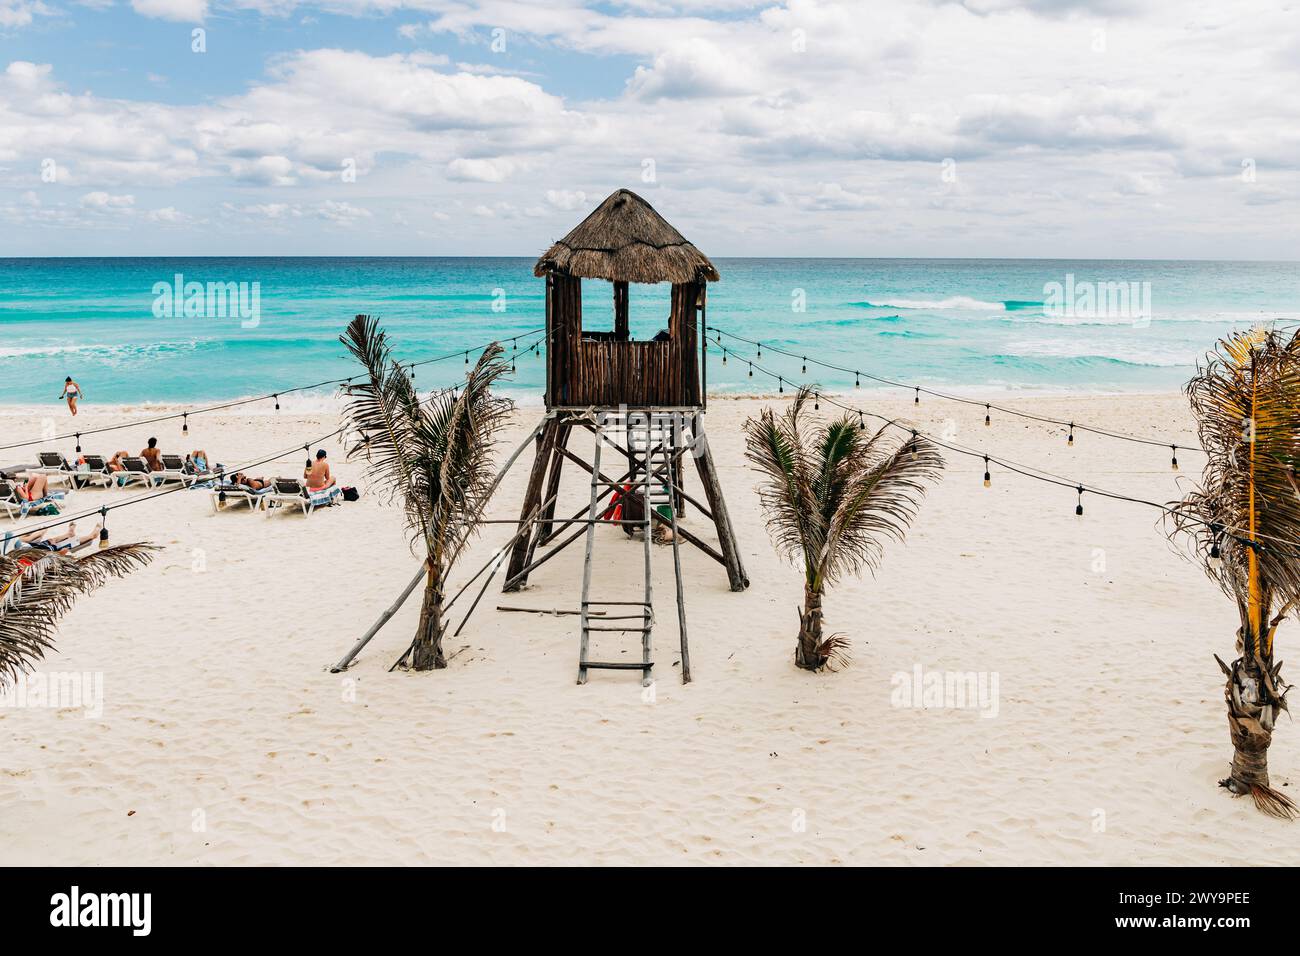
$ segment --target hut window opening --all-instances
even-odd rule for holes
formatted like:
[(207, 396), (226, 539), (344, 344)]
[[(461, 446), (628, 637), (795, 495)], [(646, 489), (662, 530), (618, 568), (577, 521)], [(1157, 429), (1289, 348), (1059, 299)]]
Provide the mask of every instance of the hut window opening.
[(612, 283), (588, 279), (582, 283), (582, 334), (584, 339), (604, 341), (664, 341), (670, 337), (671, 284)]

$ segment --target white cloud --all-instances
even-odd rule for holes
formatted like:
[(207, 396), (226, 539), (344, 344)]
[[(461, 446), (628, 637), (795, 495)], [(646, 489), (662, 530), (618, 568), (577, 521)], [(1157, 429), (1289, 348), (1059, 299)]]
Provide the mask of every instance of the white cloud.
[(30, 25), (37, 16), (50, 16), (54, 14), (53, 10), (39, 0), (0, 0), (0, 28), (9, 28), (24, 27)]
[(82, 196), (80, 202), (82, 207), (101, 212), (129, 210), (134, 206), (135, 200), (134, 195), (124, 194), (116, 195), (101, 191), (93, 191)]
[(581, 191), (561, 190), (551, 189), (546, 191), (545, 196), (548, 203), (558, 209), (566, 211), (585, 208), (588, 203), (586, 192)]
[(483, 159), (455, 158), (447, 166), (447, 174), (449, 179), (460, 181), (472, 181), (492, 183), (499, 183), (509, 178), (516, 167), (516, 163), (506, 159)]
[(140, 16), (189, 23), (202, 23), (207, 15), (207, 0), (131, 0), (131, 6)]
[[(344, 49), (295, 49), (272, 57), (264, 74), (226, 85), (240, 93), (186, 102), (183, 78), (173, 70), (166, 103), (68, 91), (51, 65), (14, 61), (0, 75), (0, 158), (14, 193), (42, 188), (40, 170), (48, 159), (77, 194), (137, 195), (142, 207), (220, 216), (233, 227), (261, 223), (314, 247), (321, 221), (382, 222), (397, 244), (436, 222), (438, 235), (490, 251), (533, 251), (619, 185), (639, 189), (702, 247), (719, 253), (1070, 254), (1105, 251), (1130, 214), (1124, 203), (1160, 201), (1161, 213), (1141, 230), (1150, 255), (1213, 255), (1231, 226), (1234, 256), (1266, 253), (1294, 240), (1285, 197), (1300, 194), (1300, 101), (1289, 95), (1300, 50), (1286, 14), (1265, 0), (1244, 0), (1240, 13), (1174, 0), (1153, 0), (1100, 21), (1069, 0), (945, 3), (873, 0), (867, 17), (861, 0), (632, 0), (615, 4), (558, 0), (546, 5), (501, 0), (331, 0), (333, 13), (373, 16), (414, 9), (426, 19), (410, 36), (462, 41), (463, 57), (415, 51), (392, 30), (391, 44), (408, 52), (379, 55)], [(109, 218), (72, 199), (63, 207), (40, 190), (47, 222)], [(299, 6), (292, 0), (233, 0), (233, 5), (284, 18)], [(196, 0), (137, 0), (159, 15), (195, 16)], [(1255, 161), (1263, 189), (1228, 188), (1245, 157)], [(892, 211), (869, 231), (851, 226), (881, 207)], [(506, 49), (497, 53), (486, 44), (494, 27), (505, 29)], [(956, 181), (939, 179), (947, 159), (955, 160)], [(0, 0), (0, 10), (16, 10), (32, 0)], [(1105, 25), (1105, 49), (1095, 49), (1093, 30)], [(1258, 237), (1250, 248), (1235, 240), (1247, 231)], [(656, 181), (641, 181), (651, 161)]]

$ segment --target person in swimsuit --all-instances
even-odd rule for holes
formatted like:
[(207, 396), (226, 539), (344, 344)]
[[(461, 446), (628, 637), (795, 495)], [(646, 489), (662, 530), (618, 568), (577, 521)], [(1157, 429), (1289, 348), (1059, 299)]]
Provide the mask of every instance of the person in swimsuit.
[(64, 388), (60, 398), (66, 400), (71, 413), (75, 417), (77, 414), (77, 407), (78, 401), (82, 394), (80, 387), (69, 375), (65, 380)]
[(120, 472), (125, 470), (125, 466), (121, 460), (130, 457), (128, 450), (118, 450), (107, 463), (107, 467), (110, 472)]
[(267, 488), (271, 483), (265, 479), (256, 477), (250, 477), (241, 471), (231, 476), (230, 480), (233, 484), (249, 488), (253, 490), (261, 490)]
[(71, 551), (91, 543), (98, 537), (100, 529), (99, 525), (86, 536), (77, 536), (75, 523), (70, 522), (65, 533), (57, 534), (51, 529), (37, 531), (19, 538), (28, 547), (52, 551)]
[(152, 437), (148, 439), (147, 447), (141, 452), (139, 457), (143, 458), (146, 462), (150, 470), (155, 472), (164, 470), (161, 460), (161, 453), (157, 446), (158, 442), (156, 437)]
[(325, 449), (319, 449), (316, 454), (315, 462), (304, 472), (304, 478), (309, 493), (323, 490), (333, 485), (334, 481), (330, 469)]
[(30, 476), (25, 483), (16, 487), (15, 491), (19, 498), (27, 502), (37, 501), (46, 497), (48, 492), (48, 478), (42, 474)]

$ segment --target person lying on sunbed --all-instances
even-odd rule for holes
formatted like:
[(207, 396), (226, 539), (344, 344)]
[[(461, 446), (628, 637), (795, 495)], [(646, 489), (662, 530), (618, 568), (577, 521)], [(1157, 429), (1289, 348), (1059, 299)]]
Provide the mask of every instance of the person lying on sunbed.
[(66, 532), (58, 533), (54, 528), (34, 532), (28, 535), (20, 536), (20, 540), (26, 547), (55, 551), (73, 550), (89, 544), (97, 538), (101, 528), (97, 526), (85, 536), (77, 536), (75, 523), (69, 522)]
[(242, 472), (239, 472), (229, 477), (228, 481), (232, 484), (258, 491), (265, 489), (271, 486), (272, 482), (259, 477), (251, 477)]
[(19, 499), (29, 502), (38, 501), (48, 496), (48, 477), (42, 473), (30, 477), (22, 484), (15, 487), (15, 492)]
[(315, 461), (304, 472), (304, 480), (309, 494), (324, 490), (335, 484), (327, 458), (327, 453), (323, 448), (316, 452)]

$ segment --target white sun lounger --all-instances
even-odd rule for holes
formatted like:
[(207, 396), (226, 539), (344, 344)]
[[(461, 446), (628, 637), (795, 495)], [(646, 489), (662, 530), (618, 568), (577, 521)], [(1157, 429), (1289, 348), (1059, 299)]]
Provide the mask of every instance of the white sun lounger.
[(151, 471), (147, 462), (142, 457), (128, 457), (121, 460), (124, 470), (113, 474), (114, 487), (127, 488), (136, 483), (154, 485), (154, 476), (159, 473)]
[(243, 502), (248, 504), (251, 514), (261, 509), (263, 499), (274, 491), (273, 484), (261, 489), (253, 489), (247, 486), (228, 483), (217, 483), (211, 490), (210, 495), (214, 511), (219, 513), (223, 506), (229, 506)]
[(77, 473), (75, 468), (61, 452), (55, 452), (44, 451), (37, 454), (41, 465), (29, 471), (27, 475), (45, 475), (49, 484), (62, 483), (71, 485)]
[(303, 514), (308, 515), (318, 508), (333, 504), (342, 494), (342, 489), (336, 484), (316, 492), (308, 493), (303, 483), (297, 479), (276, 478), (273, 482), (273, 492), (262, 499), (262, 505), (267, 511), (268, 517), (276, 510), (295, 505), (301, 507)]
[(190, 486), (201, 480), (206, 480), (211, 476), (192, 474), (186, 470), (184, 459), (180, 456), (165, 454), (161, 456), (162, 470), (153, 472), (153, 479), (156, 484), (161, 484), (171, 482), (178, 482), (183, 485)]
[(50, 492), (44, 497), (33, 501), (29, 501), (19, 496), (17, 492), (18, 485), (8, 480), (0, 480), (0, 505), (10, 519), (25, 517), (32, 511), (52, 504), (57, 509), (71, 491), (62, 491)]

